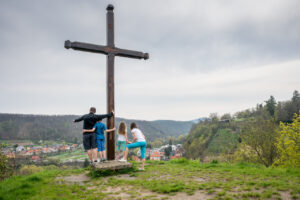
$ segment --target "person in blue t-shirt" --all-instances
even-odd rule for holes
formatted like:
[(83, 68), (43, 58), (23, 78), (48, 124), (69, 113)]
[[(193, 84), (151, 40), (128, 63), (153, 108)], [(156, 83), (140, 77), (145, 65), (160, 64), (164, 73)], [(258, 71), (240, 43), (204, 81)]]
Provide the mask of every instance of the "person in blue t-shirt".
[(105, 123), (104, 125), (101, 121), (103, 120), (100, 120), (95, 124), (93, 129), (88, 129), (90, 130), (85, 129), (83, 130), (84, 134), (86, 132), (96, 132), (96, 141), (100, 158), (100, 162), (106, 161), (105, 143), (105, 137), (104, 132), (108, 132), (115, 131), (115, 128), (109, 129), (106, 128)]

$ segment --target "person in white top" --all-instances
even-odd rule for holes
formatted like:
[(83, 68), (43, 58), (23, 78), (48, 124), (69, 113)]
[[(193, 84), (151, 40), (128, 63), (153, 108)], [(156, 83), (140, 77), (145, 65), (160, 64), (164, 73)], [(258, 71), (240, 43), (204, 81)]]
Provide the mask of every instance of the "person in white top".
[(126, 146), (127, 141), (128, 143), (127, 136), (127, 127), (124, 121), (120, 122), (118, 129), (118, 134), (117, 151), (117, 159), (119, 159), (119, 155), (122, 150), (123, 153), (123, 157), (124, 157)]
[(124, 156), (120, 161), (126, 162), (127, 161), (127, 157), (128, 155), (129, 149), (140, 147), (142, 162), (142, 168), (140, 168), (140, 170), (144, 170), (145, 160), (145, 152), (147, 144), (146, 141), (145, 137), (141, 130), (139, 129), (138, 128), (135, 122), (132, 122), (130, 126), (131, 132), (133, 136), (133, 142), (129, 144), (126, 145), (125, 155)]

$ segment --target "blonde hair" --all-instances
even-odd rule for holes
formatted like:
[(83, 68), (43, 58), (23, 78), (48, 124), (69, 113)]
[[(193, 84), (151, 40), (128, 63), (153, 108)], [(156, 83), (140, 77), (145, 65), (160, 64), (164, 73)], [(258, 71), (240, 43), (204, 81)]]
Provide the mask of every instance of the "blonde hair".
[(127, 134), (127, 127), (125, 122), (123, 121), (121, 122), (120, 123), (118, 129), (118, 134), (125, 135)]

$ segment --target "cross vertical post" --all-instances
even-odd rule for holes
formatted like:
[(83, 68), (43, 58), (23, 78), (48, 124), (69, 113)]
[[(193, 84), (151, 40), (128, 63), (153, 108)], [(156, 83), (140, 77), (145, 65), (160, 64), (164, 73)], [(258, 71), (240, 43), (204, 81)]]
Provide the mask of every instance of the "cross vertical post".
[[(109, 113), (114, 110), (114, 61), (115, 57), (113, 53), (108, 53), (107, 58), (107, 113)], [(108, 5), (107, 8), (107, 16), (106, 14), (107, 20), (107, 47), (112, 48), (114, 48), (114, 15), (113, 11), (114, 7), (112, 5)], [(110, 160), (114, 160), (115, 158), (115, 131), (107, 133), (107, 142), (106, 140), (107, 148), (107, 159)], [(110, 129), (114, 127), (115, 127), (115, 118), (114, 116), (112, 117), (107, 119), (107, 128)]]

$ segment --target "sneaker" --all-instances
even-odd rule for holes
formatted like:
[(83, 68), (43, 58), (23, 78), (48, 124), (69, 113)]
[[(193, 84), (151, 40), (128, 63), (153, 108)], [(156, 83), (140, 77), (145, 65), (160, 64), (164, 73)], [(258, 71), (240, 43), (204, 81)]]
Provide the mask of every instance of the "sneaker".
[(118, 161), (122, 162), (126, 162), (128, 161), (123, 158)]
[(104, 159), (103, 157), (102, 162), (106, 162), (107, 161), (105, 157)]
[(97, 163), (99, 161), (95, 160), (94, 159), (94, 163)]
[(139, 171), (145, 171), (145, 169), (143, 168), (138, 168)]

